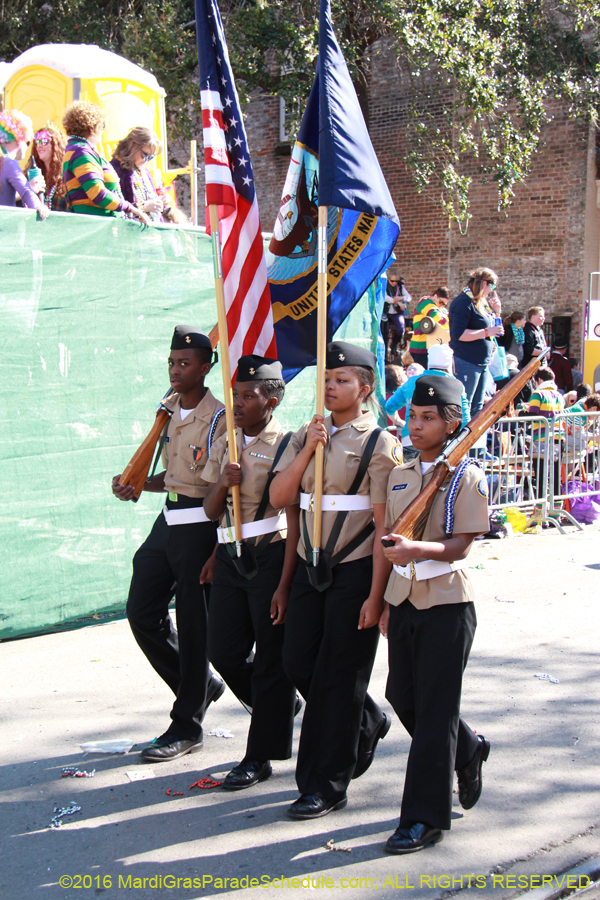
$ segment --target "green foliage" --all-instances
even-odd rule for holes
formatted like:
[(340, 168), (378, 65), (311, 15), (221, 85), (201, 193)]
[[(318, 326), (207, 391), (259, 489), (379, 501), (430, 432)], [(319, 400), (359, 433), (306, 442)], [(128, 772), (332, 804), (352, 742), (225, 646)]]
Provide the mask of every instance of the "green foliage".
[[(359, 92), (370, 58), (391, 54), (399, 70), (407, 102), (406, 162), (412, 170), (417, 190), (439, 184), (441, 207), (450, 218), (466, 226), (470, 217), (468, 196), (475, 166), (483, 180), (497, 183), (499, 210), (509, 207), (515, 184), (525, 179), (540, 143), (541, 126), (551, 118), (552, 102), (566, 100), (570, 115), (595, 120), (599, 98), (600, 58), (598, 44), (600, 4), (583, 0), (379, 0), (332, 0), (332, 13), (337, 34)], [(301, 110), (313, 77), (318, 41), (318, 0), (256, 0), (250, 7), (238, 8), (231, 18), (230, 44), (235, 67), (248, 92), (257, 87), (284, 96), (289, 109)]]
[[(525, 179), (539, 145), (542, 125), (550, 119), (553, 101), (566, 101), (570, 115), (595, 121), (599, 98), (600, 55), (599, 50), (600, 3), (589, 0), (331, 0), (335, 29), (368, 117), (366, 90), (369, 66), (378, 53), (390, 57), (398, 68), (407, 102), (406, 158), (418, 189), (439, 184), (442, 209), (452, 218), (466, 225), (469, 218), (468, 190), (478, 166), (481, 178), (497, 185), (499, 209), (509, 206), (515, 185)], [(193, 0), (0, 0), (0, 58), (10, 59), (31, 45), (49, 41), (90, 42), (119, 52), (153, 72), (167, 92), (168, 113), (173, 130), (188, 137), (199, 112)], [(313, 80), (318, 48), (318, 0), (222, 0), (221, 4), (237, 86), (243, 102), (256, 90), (284, 97), (291, 130), (296, 129)]]
[(0, 59), (11, 60), (28, 48), (43, 43), (82, 43), (95, 44), (123, 55), (153, 73), (167, 93), (167, 112), (172, 131), (177, 135), (191, 138), (200, 109), (197, 82), (197, 58), (195, 37), (193, 0), (45, 0), (0, 0)]

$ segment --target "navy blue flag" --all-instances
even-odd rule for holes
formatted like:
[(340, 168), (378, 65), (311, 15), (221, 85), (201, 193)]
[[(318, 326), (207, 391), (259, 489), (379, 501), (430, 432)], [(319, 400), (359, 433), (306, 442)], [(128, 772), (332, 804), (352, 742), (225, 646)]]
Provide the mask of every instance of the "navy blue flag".
[(371, 283), (388, 263), (400, 230), (398, 216), (370, 139), (354, 87), (332, 27), (329, 0), (321, 0), (317, 72), (292, 154), (278, 214), (267, 254), (267, 265), (277, 346), (285, 380), (290, 381), (303, 367), (316, 364), (317, 274), (317, 230), (319, 205), (328, 206), (328, 341)]

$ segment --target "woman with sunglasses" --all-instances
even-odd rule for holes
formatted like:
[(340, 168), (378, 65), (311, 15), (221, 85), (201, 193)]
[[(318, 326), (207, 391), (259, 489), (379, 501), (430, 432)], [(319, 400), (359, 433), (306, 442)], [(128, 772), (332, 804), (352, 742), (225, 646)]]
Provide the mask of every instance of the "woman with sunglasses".
[(472, 271), (466, 287), (452, 302), (449, 309), (450, 345), (454, 352), (454, 365), (456, 378), (461, 381), (470, 404), (471, 418), (483, 407), (487, 379), (494, 350), (494, 337), (504, 335), (504, 326), (495, 324), (495, 316), (500, 316), (501, 305), (496, 293), (498, 278), (491, 268), (481, 267)]
[(43, 178), (41, 180), (43, 186), (41, 191), (36, 190), (35, 184), (36, 178), (29, 182), (38, 195), (44, 194), (46, 204), (52, 211), (68, 211), (66, 191), (62, 177), (63, 160), (66, 144), (66, 139), (62, 132), (52, 123), (48, 122), (46, 126), (35, 133), (33, 139), (32, 152), (29, 163), (29, 169), (40, 168)]
[(162, 215), (164, 200), (159, 194), (148, 164), (161, 152), (162, 147), (158, 138), (150, 129), (140, 126), (132, 129), (119, 143), (115, 149), (111, 164), (119, 177), (122, 192), (125, 199), (144, 211), (155, 222), (164, 221)]
[(149, 225), (150, 221), (145, 212), (122, 196), (118, 175), (99, 150), (106, 124), (106, 112), (98, 105), (82, 101), (74, 101), (66, 110), (63, 117), (63, 126), (69, 136), (65, 152), (63, 167), (63, 179), (66, 189), (69, 206), (73, 212), (82, 214), (113, 217), (129, 213), (143, 224)]
[[(16, 207), (16, 195), (19, 195), (25, 207), (37, 210), (40, 218), (45, 219), (49, 213), (48, 207), (42, 203), (20, 168), (18, 161), (24, 158), (33, 136), (32, 122), (30, 118), (18, 110), (7, 110), (0, 113), (0, 206)], [(38, 187), (43, 187), (41, 177)]]

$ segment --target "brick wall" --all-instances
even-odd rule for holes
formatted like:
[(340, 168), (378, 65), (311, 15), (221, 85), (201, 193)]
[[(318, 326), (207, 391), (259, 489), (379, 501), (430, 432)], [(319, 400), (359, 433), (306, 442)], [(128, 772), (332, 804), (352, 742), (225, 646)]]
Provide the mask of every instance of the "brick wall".
[[(553, 118), (542, 130), (542, 149), (536, 156), (527, 182), (516, 187), (513, 203), (507, 212), (499, 212), (495, 184), (484, 185), (475, 160), (465, 170), (472, 178), (470, 197), (472, 218), (464, 235), (455, 223), (450, 227), (439, 203), (439, 184), (419, 194), (405, 162), (406, 89), (394, 58), (380, 43), (372, 47), (370, 73), (370, 133), (399, 214), (402, 230), (396, 249), (398, 267), (412, 296), (416, 298), (446, 283), (454, 295), (465, 285), (469, 270), (485, 263), (499, 274), (499, 291), (505, 313), (539, 304), (545, 308), (547, 317), (572, 312), (571, 353), (580, 355), (586, 280), (584, 257), (586, 200), (588, 177), (588, 126), (568, 118), (564, 109), (558, 105), (552, 110)], [(444, 97), (440, 97), (434, 110), (443, 129), (444, 125)]]

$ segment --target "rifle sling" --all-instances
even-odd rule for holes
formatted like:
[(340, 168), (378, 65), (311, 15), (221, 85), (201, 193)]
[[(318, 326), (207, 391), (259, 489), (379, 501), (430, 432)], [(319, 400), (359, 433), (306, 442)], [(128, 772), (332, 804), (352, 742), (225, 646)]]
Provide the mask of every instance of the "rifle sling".
[(168, 429), (170, 422), (170, 416), (166, 422), (162, 432), (161, 433), (153, 464), (150, 472), (146, 480), (147, 482), (151, 481), (154, 475), (166, 441)]
[[(258, 507), (255, 514), (253, 521), (259, 521), (263, 519), (268, 505), (270, 485), (275, 475), (274, 470), (284, 452), (287, 447), (292, 436), (291, 430), (284, 435), (278, 447), (267, 477), (267, 481)], [(260, 550), (265, 549), (275, 536), (275, 532), (262, 536)], [(237, 555), (236, 550), (228, 543), (225, 545), (232, 559)], [(253, 548), (256, 544), (258, 537), (246, 539), (245, 544)], [(225, 510), (225, 515), (228, 528), (232, 528), (228, 508), (226, 503)]]

